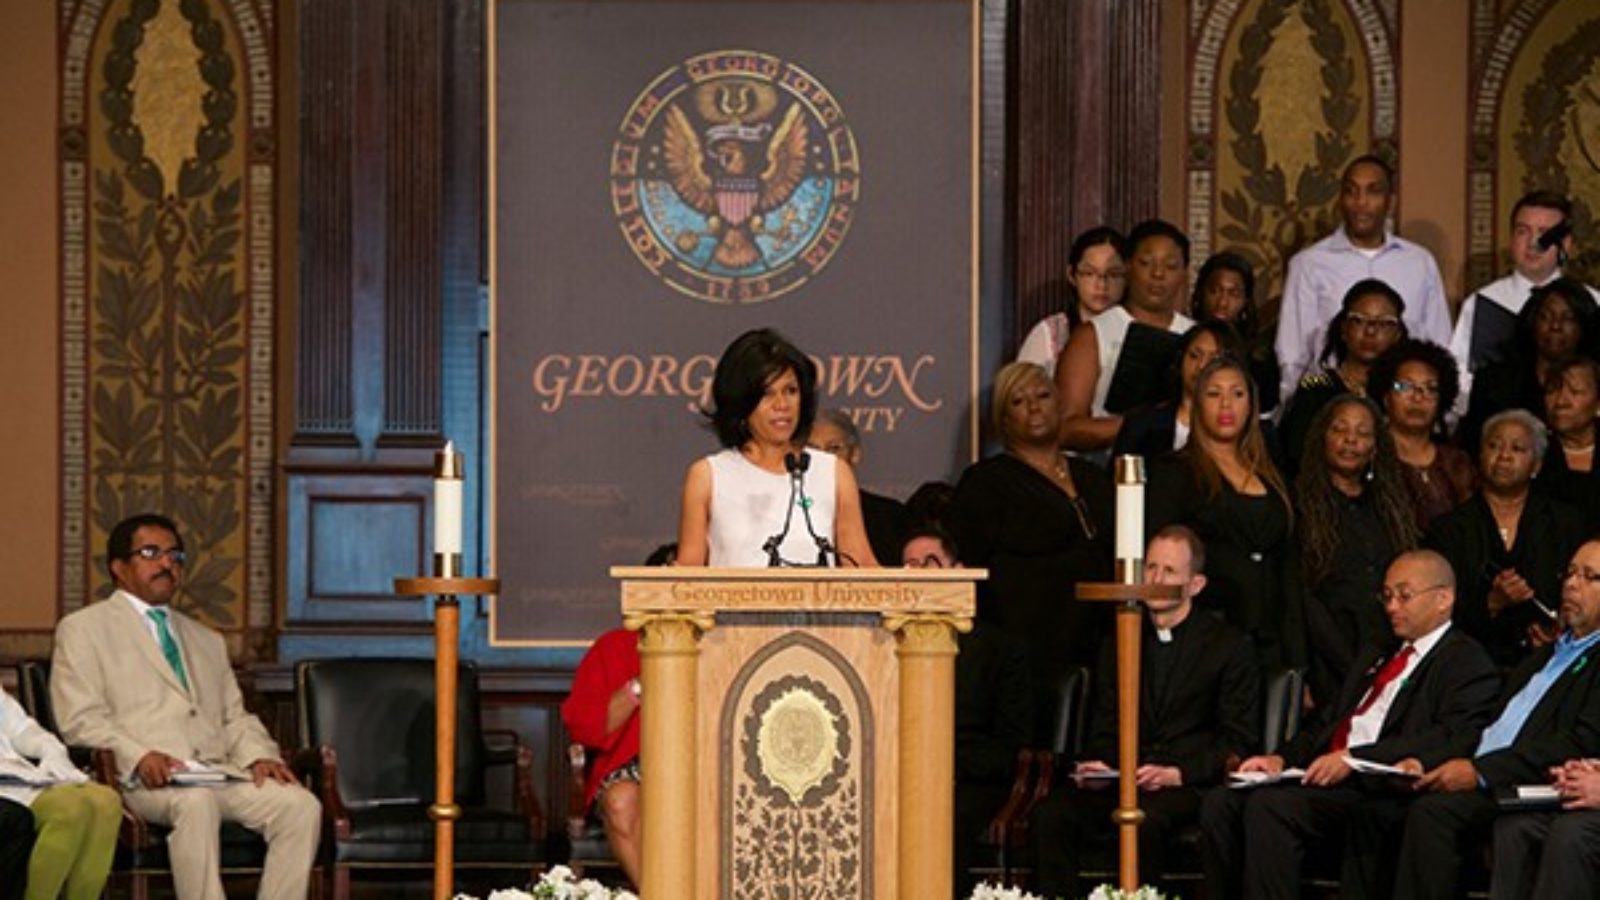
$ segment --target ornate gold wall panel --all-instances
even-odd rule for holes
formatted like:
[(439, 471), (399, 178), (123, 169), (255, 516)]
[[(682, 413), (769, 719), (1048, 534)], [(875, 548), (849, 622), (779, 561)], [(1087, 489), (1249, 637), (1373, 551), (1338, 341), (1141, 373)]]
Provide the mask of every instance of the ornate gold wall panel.
[(1187, 223), (1196, 267), (1215, 250), (1231, 249), (1250, 259), (1257, 272), (1258, 298), (1274, 317), (1287, 259), (1298, 249), (1328, 233), (1338, 222), (1335, 206), (1341, 169), (1353, 157), (1374, 151), (1393, 161), (1397, 155), (1397, 14), (1394, 3), (1365, 0), (1195, 0), (1190, 5), (1190, 52), (1188, 76)]
[(63, 416), (61, 608), (65, 613), (110, 590), (102, 549), (109, 529), (125, 515), (156, 510), (177, 519), (191, 557), (180, 607), (229, 633), (238, 652), (247, 626), (271, 623), (272, 377), (274, 164), (270, 2), (264, 0), (60, 0), (63, 30), (61, 136), (63, 284)]
[(1600, 244), (1596, 243), (1596, 225), (1600, 210), (1600, 9), (1590, 0), (1520, 0), (1513, 2), (1478, 1), (1473, 7), (1472, 54), (1472, 114), (1469, 120), (1469, 282), (1476, 287), (1499, 276), (1510, 266), (1505, 254), (1511, 208), (1522, 194), (1535, 189), (1553, 189), (1572, 199), (1578, 246), (1567, 270), (1591, 283), (1600, 275)]

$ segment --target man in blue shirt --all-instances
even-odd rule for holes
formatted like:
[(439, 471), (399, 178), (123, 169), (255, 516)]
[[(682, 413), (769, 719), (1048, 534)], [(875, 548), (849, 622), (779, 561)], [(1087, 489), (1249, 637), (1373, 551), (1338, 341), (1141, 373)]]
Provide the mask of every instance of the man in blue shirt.
[(1395, 898), (1458, 898), (1459, 873), (1469, 853), (1486, 837), (1498, 811), (1493, 794), (1524, 784), (1547, 783), (1550, 769), (1570, 760), (1600, 755), (1600, 640), (1600, 538), (1580, 545), (1563, 579), (1560, 615), (1564, 629), (1555, 643), (1532, 654), (1508, 676), (1496, 719), (1483, 731), (1473, 757), (1450, 759), (1421, 776), (1416, 789), (1430, 793), (1411, 804), (1406, 814), (1394, 894)]

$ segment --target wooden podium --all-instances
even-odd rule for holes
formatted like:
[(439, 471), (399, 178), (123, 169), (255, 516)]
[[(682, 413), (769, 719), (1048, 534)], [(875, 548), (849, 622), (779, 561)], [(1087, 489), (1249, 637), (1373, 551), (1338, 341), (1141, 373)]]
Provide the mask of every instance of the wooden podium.
[(974, 607), (974, 582), (987, 576), (982, 569), (747, 569), (617, 567), (625, 625), (640, 632), (642, 711), (643, 899), (770, 897), (782, 885), (789, 896), (922, 900), (951, 896), (951, 846), (954, 769), (953, 699), (956, 632), (968, 630)]

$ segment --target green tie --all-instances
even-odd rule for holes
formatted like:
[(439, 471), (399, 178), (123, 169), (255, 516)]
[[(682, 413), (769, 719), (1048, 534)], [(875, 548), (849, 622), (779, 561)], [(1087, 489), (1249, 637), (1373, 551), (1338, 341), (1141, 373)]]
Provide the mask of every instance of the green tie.
[(183, 687), (187, 692), (188, 684), (179, 649), (169, 629), (166, 610), (151, 608), (147, 613), (156, 624), (159, 638), (163, 654)]

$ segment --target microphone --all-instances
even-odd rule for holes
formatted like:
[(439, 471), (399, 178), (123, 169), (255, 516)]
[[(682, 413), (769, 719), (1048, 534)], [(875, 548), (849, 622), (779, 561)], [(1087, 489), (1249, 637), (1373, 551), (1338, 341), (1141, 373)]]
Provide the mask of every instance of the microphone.
[(828, 557), (831, 552), (837, 564), (837, 552), (827, 537), (818, 534), (809, 513), (811, 501), (804, 493), (804, 476), (809, 467), (811, 459), (809, 452), (803, 451), (797, 455), (792, 453), (785, 456), (785, 467), (790, 473), (792, 484), (799, 492), (799, 502), (807, 532), (818, 546), (818, 567), (825, 567), (829, 565)]
[[(791, 527), (793, 511), (798, 497), (805, 503), (802, 491), (803, 472), (809, 464), (809, 455), (803, 454), (799, 460), (794, 453), (786, 453), (784, 460), (785, 469), (790, 474), (790, 494), (787, 502), (785, 518), (781, 530), (768, 538), (762, 547), (767, 556), (769, 567), (782, 567), (784, 563), (779, 549), (786, 539)], [(808, 525), (809, 529), (809, 517), (807, 513)]]
[(1572, 232), (1572, 226), (1569, 220), (1564, 220), (1542, 233), (1536, 240), (1536, 246), (1542, 252), (1547, 252), (1556, 247), (1558, 263), (1563, 266), (1567, 263), (1566, 251), (1560, 246)]

